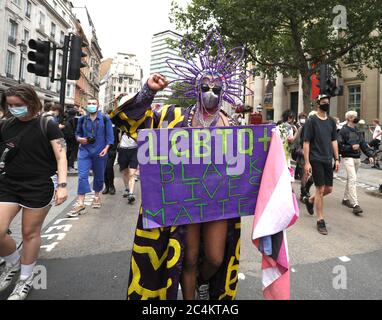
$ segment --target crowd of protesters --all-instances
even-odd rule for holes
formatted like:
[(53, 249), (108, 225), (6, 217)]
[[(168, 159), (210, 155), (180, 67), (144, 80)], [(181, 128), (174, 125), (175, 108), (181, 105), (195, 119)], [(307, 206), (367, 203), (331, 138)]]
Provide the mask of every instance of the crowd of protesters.
[[(382, 133), (378, 120), (374, 119), (370, 131), (373, 135), (373, 139), (369, 142), (365, 141), (364, 135), (358, 127), (361, 119), (356, 111), (350, 111), (345, 114), (345, 122), (341, 123), (339, 119), (329, 116), (330, 106), (330, 97), (322, 95), (318, 97), (316, 110), (311, 112), (308, 116), (304, 113), (299, 114), (297, 120), (295, 115), (291, 110), (287, 110), (283, 113), (282, 118), (277, 124), (284, 146), (288, 166), (295, 180), (301, 180), (300, 201), (304, 203), (310, 215), (318, 214), (317, 229), (320, 234), (327, 235), (328, 231), (324, 217), (324, 198), (332, 193), (334, 173), (339, 171), (340, 165), (344, 166), (346, 177), (346, 185), (342, 205), (352, 209), (353, 215), (362, 216), (363, 210), (360, 206), (357, 195), (357, 175), (361, 162), (362, 152), (366, 157), (366, 163), (373, 165), (373, 168), (379, 168), (378, 157), (375, 153), (379, 150)], [(309, 192), (314, 184), (316, 193)], [(295, 163), (295, 168), (291, 163), (292, 158)]]

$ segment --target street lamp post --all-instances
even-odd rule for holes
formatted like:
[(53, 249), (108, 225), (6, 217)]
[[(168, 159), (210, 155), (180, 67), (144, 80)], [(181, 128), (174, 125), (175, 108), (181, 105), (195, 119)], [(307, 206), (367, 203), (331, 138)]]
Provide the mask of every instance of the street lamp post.
[(19, 44), (18, 45), (20, 48), (20, 59), (19, 74), (19, 78), (18, 83), (21, 84), (22, 68), (22, 60), (24, 55), (27, 51), (27, 45), (26, 45), (24, 40), (21, 40), (23, 41)]

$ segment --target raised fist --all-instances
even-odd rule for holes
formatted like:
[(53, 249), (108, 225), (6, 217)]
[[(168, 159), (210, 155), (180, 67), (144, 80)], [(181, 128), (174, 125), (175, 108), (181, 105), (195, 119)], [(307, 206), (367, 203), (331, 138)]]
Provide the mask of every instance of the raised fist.
[(150, 76), (147, 83), (149, 88), (154, 91), (160, 91), (165, 89), (168, 85), (169, 84), (165, 77), (159, 74), (154, 74)]

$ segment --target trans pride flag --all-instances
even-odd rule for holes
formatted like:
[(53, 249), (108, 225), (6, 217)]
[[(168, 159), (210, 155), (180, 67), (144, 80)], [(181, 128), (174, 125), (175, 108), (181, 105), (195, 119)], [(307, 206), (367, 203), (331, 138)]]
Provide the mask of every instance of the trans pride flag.
[(292, 189), (291, 180), (291, 175), (289, 171), (283, 149), (282, 141), (276, 130), (274, 129), (269, 153), (265, 167), (255, 214), (252, 238), (254, 245), (262, 252), (263, 288), (264, 298), (268, 300), (290, 300), (290, 278), (289, 261), (286, 229), (294, 224), (297, 220), (299, 216), (299, 211), (297, 201)]

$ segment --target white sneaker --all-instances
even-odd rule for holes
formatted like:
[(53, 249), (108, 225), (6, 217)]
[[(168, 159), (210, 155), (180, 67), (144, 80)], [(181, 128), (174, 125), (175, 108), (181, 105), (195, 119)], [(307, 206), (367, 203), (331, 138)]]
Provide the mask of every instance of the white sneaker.
[(85, 213), (86, 209), (86, 206), (84, 204), (76, 203), (73, 208), (67, 215), (70, 218), (75, 218)]
[(200, 285), (197, 289), (197, 300), (210, 300), (209, 293), (209, 284), (202, 284), (204, 285)]
[(2, 274), (0, 276), (0, 292), (2, 292), (6, 290), (11, 284), (13, 280), (14, 277), (19, 273), (21, 268), (20, 264), (18, 264), (14, 266), (10, 266), (6, 265), (4, 269)]
[(34, 275), (31, 275), (28, 279), (24, 280), (19, 280), (16, 284), (15, 288), (12, 293), (7, 300), (12, 300), (16, 301), (25, 300), (33, 286)]

